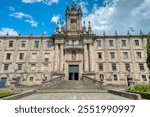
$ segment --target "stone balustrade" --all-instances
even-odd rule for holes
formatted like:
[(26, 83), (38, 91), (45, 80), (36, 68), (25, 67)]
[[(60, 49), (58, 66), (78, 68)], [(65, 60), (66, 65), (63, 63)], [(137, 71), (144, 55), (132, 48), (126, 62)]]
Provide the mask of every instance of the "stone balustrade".
[(84, 75), (83, 78), (84, 81), (91, 83), (98, 87), (100, 89), (105, 89), (104, 84), (103, 86), (103, 81), (99, 81), (90, 77), (86, 75)]
[(41, 89), (47, 88), (53, 85), (55, 85), (61, 82), (64, 78), (64, 76), (62, 75), (60, 76), (58, 76), (52, 79), (50, 79), (50, 80), (43, 83)]

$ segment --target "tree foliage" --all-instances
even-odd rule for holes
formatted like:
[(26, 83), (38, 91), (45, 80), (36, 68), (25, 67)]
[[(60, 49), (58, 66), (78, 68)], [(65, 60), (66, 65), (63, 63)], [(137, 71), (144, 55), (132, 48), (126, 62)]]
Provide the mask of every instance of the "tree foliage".
[(150, 35), (149, 33), (147, 40), (147, 63), (149, 70), (150, 68)]

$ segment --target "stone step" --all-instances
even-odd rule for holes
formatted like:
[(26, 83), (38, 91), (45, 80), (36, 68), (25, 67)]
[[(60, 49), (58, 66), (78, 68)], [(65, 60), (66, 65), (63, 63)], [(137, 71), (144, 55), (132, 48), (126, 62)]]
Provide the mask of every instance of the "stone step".
[(93, 89), (89, 90), (70, 90), (56, 89), (48, 89), (50, 90), (46, 89), (48, 90), (38, 90), (37, 93), (108, 93), (108, 91), (106, 90), (91, 90)]
[(60, 83), (49, 87), (48, 89), (58, 89), (58, 90), (60, 89), (69, 90), (67, 89), (72, 90), (86, 90), (93, 89), (97, 89), (99, 88), (89, 83), (85, 82), (81, 80), (79, 81), (63, 81)]

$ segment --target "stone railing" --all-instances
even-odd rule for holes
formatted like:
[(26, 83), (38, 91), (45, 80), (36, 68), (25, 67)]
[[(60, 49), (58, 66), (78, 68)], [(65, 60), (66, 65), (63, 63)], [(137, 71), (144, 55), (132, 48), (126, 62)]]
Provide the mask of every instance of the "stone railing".
[(83, 75), (83, 80), (87, 82), (91, 83), (96, 86), (100, 89), (105, 89), (104, 85), (103, 84), (104, 82), (103, 81), (99, 81), (90, 77), (86, 75)]
[(65, 44), (64, 49), (83, 49), (83, 46), (78, 44), (74, 45), (66, 45)]
[(54, 78), (49, 80), (50, 81), (43, 82), (40, 89), (43, 89), (48, 88), (53, 85), (55, 85), (63, 81), (64, 77), (63, 75), (59, 76), (58, 76)]

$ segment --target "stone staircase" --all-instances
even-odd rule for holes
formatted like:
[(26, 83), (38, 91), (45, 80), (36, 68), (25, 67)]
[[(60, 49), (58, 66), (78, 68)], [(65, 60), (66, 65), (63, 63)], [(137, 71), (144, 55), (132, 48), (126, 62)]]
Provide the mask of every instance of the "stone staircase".
[(52, 86), (48, 87), (50, 88), (45, 88), (41, 90), (36, 91), (39, 93), (104, 93), (108, 92), (106, 90), (102, 90), (97, 87), (96, 86), (91, 84), (91, 83), (86, 82), (82, 80), (78, 81), (62, 81), (62, 82)]

